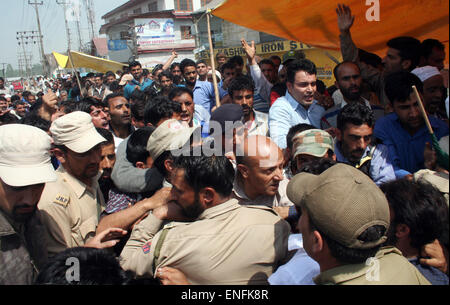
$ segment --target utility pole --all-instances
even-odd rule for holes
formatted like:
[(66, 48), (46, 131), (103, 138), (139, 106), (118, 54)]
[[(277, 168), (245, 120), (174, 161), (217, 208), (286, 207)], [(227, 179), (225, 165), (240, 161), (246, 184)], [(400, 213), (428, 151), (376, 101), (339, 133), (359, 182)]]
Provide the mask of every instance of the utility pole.
[(32, 44), (30, 43), (36, 44), (39, 37), (36, 32), (36, 34), (34, 33), (37, 31), (23, 31), (19, 32), (16, 32), (16, 38), (18, 41), (18, 45), (23, 47), (22, 48), (24, 56), (25, 69), (26, 77), (28, 77), (32, 75), (29, 73), (31, 65), (31, 61), (32, 60), (28, 61), (28, 57), (26, 54), (25, 45)]
[(67, 18), (67, 4), (69, 4), (65, 1), (60, 1), (56, 0), (56, 3), (63, 6), (64, 14), (65, 25), (66, 29), (67, 43), (67, 49), (70, 50), (71, 50), (71, 44), (70, 31)]
[(41, 63), (44, 71), (44, 75), (49, 75), (50, 73), (47, 60), (45, 56), (43, 42), (43, 37), (40, 25), (40, 21), (39, 17), (38, 6), (43, 4), (43, 1), (37, 2), (32, 2), (28, 0), (28, 5), (33, 5), (35, 9), (37, 22), (39, 35), (40, 43), (40, 49)]
[(7, 63), (0, 63), (0, 65), (2, 65), (3, 66), (2, 71), (3, 77), (6, 78), (5, 70), (5, 66), (9, 64)]
[(93, 38), (95, 38), (95, 17), (94, 12), (93, 1), (91, 0), (84, 0), (85, 8), (86, 6), (88, 24), (89, 26), (89, 38), (92, 43)]
[(82, 38), (80, 28), (80, 21), (78, 17), (78, 20), (76, 22), (78, 34), (79, 46), (79, 51), (82, 51)]

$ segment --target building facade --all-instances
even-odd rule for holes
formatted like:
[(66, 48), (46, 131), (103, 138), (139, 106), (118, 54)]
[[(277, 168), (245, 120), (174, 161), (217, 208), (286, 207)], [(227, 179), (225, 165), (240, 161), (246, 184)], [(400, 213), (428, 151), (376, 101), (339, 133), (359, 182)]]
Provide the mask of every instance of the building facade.
[(186, 58), (195, 59), (193, 51), (195, 47), (195, 39), (191, 32), (192, 22), (191, 13), (211, 1), (205, 0), (131, 0), (102, 16), (104, 23), (101, 27), (100, 34), (106, 34), (108, 41), (108, 59), (126, 63), (136, 58), (145, 68), (150, 68), (158, 64), (164, 64), (171, 55), (172, 50), (178, 53), (177, 63)]

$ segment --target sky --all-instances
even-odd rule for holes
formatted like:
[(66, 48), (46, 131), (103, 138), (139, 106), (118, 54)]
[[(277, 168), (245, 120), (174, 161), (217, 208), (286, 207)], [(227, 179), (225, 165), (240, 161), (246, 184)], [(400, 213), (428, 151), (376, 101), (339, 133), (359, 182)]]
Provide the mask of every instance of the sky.
[[(42, 34), (43, 38), (44, 51), (47, 55), (53, 51), (61, 53), (67, 51), (67, 38), (64, 17), (63, 5), (56, 4), (57, 0), (0, 0), (0, 7), (2, 11), (0, 19), (0, 40), (1, 44), (0, 59), (0, 63), (7, 63), (12, 65), (14, 69), (18, 69), (18, 51), (23, 52), (22, 47), (18, 45), (17, 34), (18, 31), (37, 31), (37, 22), (34, 6), (28, 4), (28, 2), (43, 2), (43, 4), (38, 6)], [(98, 34), (100, 28), (104, 21), (101, 17), (115, 8), (129, 1), (127, 0), (93, 0), (94, 4), (96, 33)], [(77, 0), (81, 2), (81, 34), (83, 43), (88, 42), (89, 36), (87, 17), (83, 0)], [(71, 39), (72, 49), (77, 50), (79, 45), (76, 24), (75, 22), (69, 22), (69, 26), (71, 34)], [(39, 44), (28, 44), (26, 52), (32, 51), (32, 64), (40, 63), (39, 48)], [(58, 0), (58, 2), (63, 2), (63, 0)]]

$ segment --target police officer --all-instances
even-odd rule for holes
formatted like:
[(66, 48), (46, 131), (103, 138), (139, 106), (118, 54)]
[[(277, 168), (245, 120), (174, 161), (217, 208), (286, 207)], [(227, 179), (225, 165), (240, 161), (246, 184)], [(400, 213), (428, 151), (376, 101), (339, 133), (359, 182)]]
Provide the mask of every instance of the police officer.
[[(236, 199), (230, 199), (233, 186), (234, 170), (232, 164), (225, 156), (194, 156), (191, 150), (191, 156), (181, 156), (175, 159), (173, 165), (172, 180), (173, 188), (165, 204), (155, 209), (143, 220), (135, 226), (128, 241), (121, 254), (121, 264), (124, 269), (134, 271), (138, 277), (156, 276), (155, 271), (160, 267), (168, 266), (176, 268), (185, 274), (191, 284), (267, 284), (267, 279), (277, 267), (287, 259), (288, 250), (287, 243), (290, 230), (289, 224), (280, 218), (269, 206), (241, 206)], [(189, 220), (192, 222), (170, 222), (163, 227), (164, 220)]]
[(53, 153), (61, 164), (56, 172), (57, 181), (46, 184), (41, 198), (38, 205), (41, 212), (43, 221), (47, 229), (48, 251), (50, 256), (62, 251), (69, 247), (82, 246), (95, 235), (100, 213), (104, 210), (104, 199), (98, 184), (99, 172), (99, 166), (101, 159), (101, 148), (100, 144), (106, 141), (95, 129), (90, 115), (84, 112), (76, 111), (56, 119), (50, 129), (54, 142)]
[(47, 259), (47, 250), (44, 243), (44, 228), (39, 219), (39, 212), (37, 212), (37, 204), (44, 188), (44, 184), (56, 180), (56, 176), (51, 163), (49, 154), (51, 139), (45, 132), (35, 127), (19, 124), (11, 124), (0, 127), (0, 285), (11, 284), (32, 284), (39, 270), (45, 263)]

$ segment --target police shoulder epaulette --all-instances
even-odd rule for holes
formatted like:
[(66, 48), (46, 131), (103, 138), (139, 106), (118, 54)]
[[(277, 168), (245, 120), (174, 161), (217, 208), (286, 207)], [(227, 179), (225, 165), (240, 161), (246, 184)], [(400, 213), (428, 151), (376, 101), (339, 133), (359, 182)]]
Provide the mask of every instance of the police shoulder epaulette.
[(269, 207), (265, 205), (246, 205), (243, 207), (249, 208), (263, 210), (270, 212), (276, 215), (278, 215), (276, 211), (271, 207)]
[(186, 225), (190, 223), (186, 222), (182, 222), (172, 221), (168, 223), (163, 226), (163, 229), (171, 229), (171, 228), (183, 225)]

